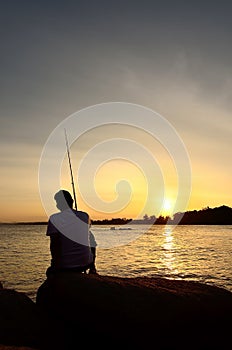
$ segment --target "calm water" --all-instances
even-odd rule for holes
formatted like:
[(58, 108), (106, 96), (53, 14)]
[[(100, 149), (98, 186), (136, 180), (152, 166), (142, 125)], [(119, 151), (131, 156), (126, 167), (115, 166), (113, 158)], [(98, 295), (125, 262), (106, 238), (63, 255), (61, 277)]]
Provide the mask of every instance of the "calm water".
[[(198, 281), (223, 287), (232, 291), (232, 226), (160, 226), (156, 225), (144, 230), (145, 226), (131, 225), (131, 231), (110, 230), (110, 226), (93, 226), (92, 230), (95, 235), (97, 242), (108, 242), (106, 244), (99, 243), (96, 262), (98, 273), (123, 277), (146, 276), (155, 276)], [(49, 238), (45, 236), (46, 225), (0, 225), (0, 280), (6, 288), (13, 288), (19, 291), (26, 292), (28, 296), (35, 300), (36, 291), (46, 277), (45, 272), (50, 263)], [(125, 236), (128, 244), (123, 244)], [(136, 236), (142, 230), (143, 234)]]

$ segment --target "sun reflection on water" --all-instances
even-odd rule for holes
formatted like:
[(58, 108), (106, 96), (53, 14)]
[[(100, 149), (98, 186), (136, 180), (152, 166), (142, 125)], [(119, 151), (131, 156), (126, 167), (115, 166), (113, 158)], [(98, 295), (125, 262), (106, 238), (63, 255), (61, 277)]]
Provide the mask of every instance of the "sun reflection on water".
[(173, 234), (172, 227), (169, 226), (165, 226), (163, 233), (163, 236), (164, 240), (162, 245), (163, 253), (163, 263), (166, 269), (172, 274), (177, 274), (178, 272), (176, 261), (175, 252), (175, 242)]

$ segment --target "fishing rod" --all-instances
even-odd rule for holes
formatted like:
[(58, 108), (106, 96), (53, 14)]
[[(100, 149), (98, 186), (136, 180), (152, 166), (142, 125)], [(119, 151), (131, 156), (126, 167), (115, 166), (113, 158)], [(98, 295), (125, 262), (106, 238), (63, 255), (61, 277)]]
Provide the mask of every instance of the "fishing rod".
[(76, 198), (74, 182), (72, 168), (70, 154), (68, 140), (67, 136), (66, 129), (64, 129), (66, 145), (68, 157), (69, 165), (70, 169), (71, 181), (73, 193), (75, 209), (77, 210), (77, 202)]

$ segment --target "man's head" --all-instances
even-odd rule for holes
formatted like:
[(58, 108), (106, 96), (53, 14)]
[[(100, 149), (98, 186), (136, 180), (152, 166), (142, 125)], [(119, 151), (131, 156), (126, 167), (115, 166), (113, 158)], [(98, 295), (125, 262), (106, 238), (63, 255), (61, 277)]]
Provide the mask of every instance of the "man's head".
[(66, 209), (74, 207), (73, 206), (73, 199), (71, 195), (68, 191), (64, 190), (59, 190), (54, 196), (54, 198), (56, 202), (57, 208), (61, 210), (61, 211)]

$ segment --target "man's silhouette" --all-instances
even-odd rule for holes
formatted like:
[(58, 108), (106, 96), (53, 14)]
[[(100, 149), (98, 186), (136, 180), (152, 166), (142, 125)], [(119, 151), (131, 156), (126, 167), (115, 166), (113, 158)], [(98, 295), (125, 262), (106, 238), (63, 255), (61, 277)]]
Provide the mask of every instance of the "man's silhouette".
[(85, 212), (73, 209), (73, 199), (70, 193), (65, 190), (61, 190), (54, 195), (57, 207), (61, 212), (51, 215), (48, 222), (46, 235), (50, 237), (51, 265), (47, 270), (47, 276), (56, 272), (70, 270), (78, 272), (86, 272), (89, 268), (92, 273), (96, 273), (95, 263), (95, 258), (91, 250), (90, 237), (90, 222), (89, 215)]

